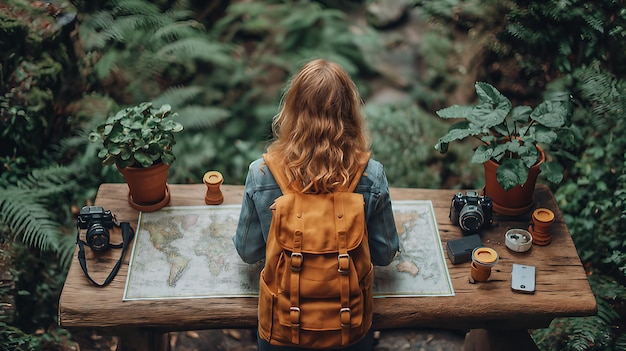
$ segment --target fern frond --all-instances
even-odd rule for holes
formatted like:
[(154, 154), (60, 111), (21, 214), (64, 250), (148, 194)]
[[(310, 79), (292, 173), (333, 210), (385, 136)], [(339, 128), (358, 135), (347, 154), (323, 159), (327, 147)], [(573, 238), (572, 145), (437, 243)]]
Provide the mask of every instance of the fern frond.
[(589, 276), (590, 283), (595, 296), (605, 299), (608, 299), (613, 301), (626, 300), (626, 289), (618, 282), (612, 277), (600, 274), (593, 274)]
[(289, 5), (285, 6), (284, 10), (287, 10), (287, 17), (281, 20), (281, 27), (285, 27), (292, 31), (310, 28), (314, 26), (317, 21), (328, 19), (345, 20), (345, 14), (341, 11), (329, 9), (322, 9), (319, 4), (310, 3), (306, 10), (298, 11), (289, 11)]
[(603, 324), (610, 325), (616, 320), (619, 319), (619, 314), (613, 309), (612, 305), (603, 299), (597, 299), (597, 307), (598, 311), (597, 314), (597, 318), (603, 322)]
[(154, 4), (148, 1), (142, 0), (116, 0), (112, 2), (113, 4), (113, 13), (117, 16), (122, 16), (132, 14), (138, 14), (138, 13), (150, 15), (157, 15), (160, 11), (158, 7)]
[(18, 187), (10, 187), (3, 189), (0, 193), (0, 222), (6, 224), (11, 232), (16, 234), (26, 244), (44, 251), (53, 251), (57, 249), (59, 240), (62, 236), (58, 223), (51, 219), (53, 215), (46, 207), (37, 201), (38, 199), (36, 192), (29, 193)]
[(626, 350), (626, 334), (622, 334), (614, 340), (614, 345), (616, 350)]
[(595, 316), (589, 317), (578, 317), (558, 318), (553, 321), (548, 329), (540, 329), (533, 331), (532, 337), (541, 349), (553, 350), (576, 351), (599, 350), (609, 349), (613, 330), (612, 326), (604, 323), (601, 319)]
[[(138, 29), (147, 32), (154, 31), (163, 26), (165, 26), (172, 22), (172, 20), (165, 16), (160, 14), (151, 15), (139, 14), (133, 14), (117, 18), (106, 31), (109, 35), (111, 39), (120, 42), (126, 42), (135, 41)], [(138, 40), (142, 40), (145, 41), (145, 37)]]
[(615, 78), (599, 72), (591, 67), (578, 70), (574, 73), (574, 77), (580, 81), (578, 85), (581, 96), (590, 102), (594, 112), (601, 116), (608, 114), (626, 116), (626, 110), (623, 108), (626, 104), (626, 97), (624, 93), (626, 90), (626, 81), (615, 79)]
[(108, 39), (119, 42), (127, 42), (132, 36), (137, 28), (141, 27), (145, 17), (137, 15), (127, 16), (115, 19), (108, 28), (103, 31), (108, 35)]
[(208, 41), (204, 38), (198, 37), (192, 37), (179, 40), (166, 45), (160, 48), (156, 53), (151, 55), (155, 55), (166, 62), (175, 61), (184, 61), (192, 59), (197, 59), (202, 61), (211, 62), (222, 67), (228, 67), (232, 65), (232, 56), (227, 53), (224, 44)]
[(164, 104), (168, 104), (172, 106), (172, 110), (179, 110), (190, 101), (191, 101), (201, 95), (205, 89), (204, 87), (196, 86), (174, 86), (176, 87), (171, 87), (161, 94), (156, 98), (152, 100), (153, 106), (160, 106)]
[[(166, 15), (160, 13), (157, 6), (146, 1), (136, 0), (115, 1), (114, 11), (100, 11), (89, 16), (82, 22), (79, 30), (86, 49), (91, 50), (104, 48), (110, 41), (121, 42), (128, 42), (134, 40), (146, 41), (146, 37), (135, 38), (140, 30), (150, 33), (167, 26), (175, 21)], [(177, 12), (172, 12), (172, 14), (177, 14)]]
[[(264, 3), (260, 2), (254, 2), (242, 3), (237, 2), (232, 4), (228, 7), (228, 14), (223, 18), (230, 20), (236, 20), (240, 16), (252, 17), (256, 17), (265, 13), (268, 9), (268, 5)], [(273, 11), (276, 8), (272, 8)]]
[(110, 37), (108, 33), (101, 29), (109, 28), (114, 21), (111, 13), (105, 11), (101, 11), (86, 18), (79, 27), (79, 32), (81, 40), (84, 44), (86, 50), (91, 50), (103, 48), (105, 47)]
[(214, 126), (218, 123), (230, 117), (231, 115), (230, 111), (217, 107), (195, 106), (188, 106), (179, 110), (180, 119), (178, 120), (186, 129), (193, 130), (201, 130), (210, 128)]
[(527, 43), (530, 47), (541, 44), (546, 39), (541, 32), (534, 31), (531, 29), (523, 26), (519, 24), (512, 23), (506, 26), (506, 30), (509, 34), (519, 40)]
[(58, 194), (69, 188), (71, 185), (67, 182), (74, 171), (72, 168), (58, 165), (53, 165), (48, 167), (34, 170), (25, 178), (17, 182), (17, 187), (21, 189), (27, 193), (33, 191), (39, 197), (45, 198), (51, 195)]
[(559, 41), (559, 53), (563, 56), (567, 56), (571, 54), (572, 52), (571, 46), (569, 42), (565, 41), (561, 41), (560, 43)]
[(16, 184), (3, 188), (0, 192), (0, 223), (5, 223), (12, 232), (26, 244), (44, 251), (56, 251), (59, 246), (59, 241), (63, 236), (60, 229), (61, 225), (53, 219), (55, 215), (49, 211), (47, 206), (49, 201), (73, 185), (68, 180), (73, 171), (71, 167), (55, 166), (35, 170)]
[[(173, 5), (174, 7), (173, 8), (166, 11), (165, 14), (169, 17), (177, 21), (182, 20), (186, 20), (192, 18), (194, 18), (195, 14), (193, 10), (190, 9), (190, 6), (186, 7), (179, 2), (178, 3)], [(200, 25), (202, 25), (200, 23), (196, 22)]]
[[(626, 292), (622, 285), (611, 276), (596, 273), (589, 276), (590, 283), (597, 301), (597, 316), (557, 318), (551, 324), (549, 329), (538, 330), (534, 332), (533, 337), (539, 345), (550, 349), (583, 351), (588, 350), (594, 350), (625, 349), (622, 347), (616, 347), (620, 341), (624, 343), (626, 339), (620, 328), (615, 326), (621, 323), (619, 314), (614, 308), (614, 304), (621, 304), (624, 299)], [(563, 341), (563, 336), (567, 337)]]
[(593, 11), (591, 14), (584, 15), (583, 18), (588, 25), (592, 28), (600, 33), (604, 33), (604, 30), (605, 20), (596, 16), (600, 16), (600, 13), (596, 15)]
[(608, 346), (611, 341), (611, 326), (603, 323), (598, 317), (588, 317), (577, 319), (568, 337), (568, 348), (573, 350), (580, 351), (587, 350), (602, 345)]
[(196, 21), (180, 21), (172, 23), (158, 29), (154, 34), (152, 38), (163, 42), (172, 42), (180, 39), (194, 36), (200, 34), (204, 32), (204, 26)]
[(60, 265), (65, 268), (69, 267), (72, 260), (74, 251), (76, 246), (76, 237), (72, 235), (63, 235), (58, 242), (57, 255)]
[(110, 75), (117, 66), (117, 62), (119, 61), (120, 53), (115, 51), (109, 51), (102, 55), (101, 58), (94, 65), (94, 72), (97, 78), (104, 79)]

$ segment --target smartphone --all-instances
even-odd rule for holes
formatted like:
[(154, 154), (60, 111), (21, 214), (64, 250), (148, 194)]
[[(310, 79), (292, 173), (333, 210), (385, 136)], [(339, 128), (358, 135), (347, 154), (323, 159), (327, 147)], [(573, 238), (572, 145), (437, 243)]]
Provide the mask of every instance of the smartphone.
[(534, 293), (535, 289), (535, 267), (533, 266), (517, 264), (512, 264), (512, 272), (511, 287), (513, 291), (525, 293)]

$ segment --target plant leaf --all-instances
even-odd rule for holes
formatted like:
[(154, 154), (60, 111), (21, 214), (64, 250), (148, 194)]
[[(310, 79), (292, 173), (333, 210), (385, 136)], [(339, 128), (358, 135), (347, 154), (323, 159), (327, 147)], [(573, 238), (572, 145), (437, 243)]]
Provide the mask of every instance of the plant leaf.
[(153, 161), (151, 157), (147, 154), (141, 151), (137, 151), (139, 152), (135, 152), (134, 157), (143, 167), (148, 167), (152, 165)]
[(562, 165), (556, 162), (549, 161), (551, 162), (545, 162), (540, 165), (541, 174), (549, 181), (555, 183), (560, 183), (563, 178), (563, 172), (564, 170)]
[(528, 169), (524, 163), (521, 159), (505, 159), (502, 163), (498, 168), (496, 172), (496, 177), (503, 189), (508, 191), (517, 185), (521, 185), (525, 183), (527, 179), (528, 175)]
[(436, 113), (439, 117), (451, 119), (452, 118), (467, 118), (470, 114), (472, 112), (473, 106), (468, 106), (454, 105), (449, 107), (436, 111)]
[(475, 106), (467, 117), (467, 119), (481, 128), (491, 128), (504, 122), (511, 109), (512, 105), (509, 99), (503, 95), (494, 87), (488, 83), (478, 82), (474, 85), (480, 102)]
[(561, 127), (565, 124), (567, 116), (567, 110), (565, 106), (561, 102), (549, 101), (544, 101), (534, 109), (530, 115), (532, 119), (545, 126), (551, 128), (556, 128)]
[(539, 143), (551, 144), (557, 140), (558, 136), (555, 131), (540, 125), (530, 127), (534, 129), (530, 134), (534, 136), (535, 141)]
[(515, 106), (511, 111), (511, 116), (514, 122), (521, 123), (526, 123), (529, 121), (531, 113), (532, 113), (532, 108), (529, 106)]
[(497, 105), (504, 99), (509, 100), (501, 94), (495, 87), (488, 83), (482, 82), (476, 82), (475, 85), (476, 92), (478, 96), (480, 103), (487, 103)]
[(537, 149), (534, 145), (535, 144), (528, 146), (521, 146), (520, 149), (519, 154), (521, 159), (526, 167), (526, 172), (528, 172), (529, 168), (536, 164), (538, 162), (539, 158), (539, 153)]
[(483, 103), (478, 105), (473, 109), (471, 114), (466, 118), (478, 127), (483, 128), (490, 128), (498, 125), (504, 122), (511, 108), (511, 103), (506, 104), (506, 101), (494, 107), (492, 103)]
[(481, 164), (487, 161), (492, 158), (494, 151), (494, 149), (489, 147), (485, 145), (480, 145), (475, 151), (475, 152), (471, 160), (472, 163), (476, 163)]
[(440, 149), (440, 145), (449, 143), (456, 140), (460, 140), (472, 135), (476, 135), (480, 133), (480, 131), (475, 129), (451, 129), (447, 134), (440, 138), (438, 142), (435, 146), (436, 149)]
[(172, 164), (175, 159), (176, 158), (172, 155), (174, 154), (163, 154), (161, 157), (163, 163), (168, 164)]
[(494, 150), (492, 156), (492, 158), (498, 162), (499, 163), (501, 159), (502, 159), (509, 147), (507, 144), (511, 143), (509, 141), (505, 143), (499, 143), (495, 144)]

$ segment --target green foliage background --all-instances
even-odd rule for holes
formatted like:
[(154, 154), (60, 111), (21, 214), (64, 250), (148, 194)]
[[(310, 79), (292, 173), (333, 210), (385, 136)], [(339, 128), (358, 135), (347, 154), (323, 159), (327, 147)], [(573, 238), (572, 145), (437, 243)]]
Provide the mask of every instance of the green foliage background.
[(16, 288), (0, 287), (0, 299), (14, 298), (16, 311), (13, 315), (0, 315), (0, 345), (7, 349), (57, 349), (71, 340), (71, 334), (56, 325), (56, 304), (75, 244), (75, 220), (79, 207), (93, 202), (99, 183), (123, 181), (115, 168), (101, 166), (96, 145), (88, 141), (88, 133), (114, 111), (144, 101), (172, 105), (184, 127), (175, 147), (177, 159), (170, 172), (170, 183), (199, 183), (206, 170), (220, 170), (229, 184), (243, 184), (248, 163), (260, 155), (270, 136), (270, 122), (276, 111), (284, 84), (303, 62), (318, 56), (339, 62), (354, 78), (366, 103), (365, 110), (372, 138), (374, 156), (384, 163), (392, 187), (481, 188), (482, 169), (469, 165), (470, 153), (458, 148), (442, 157), (432, 147), (449, 126), (434, 116), (434, 111), (452, 103), (469, 103), (474, 81), (488, 81), (514, 101), (533, 104), (541, 95), (556, 90), (568, 92), (575, 100), (574, 122), (582, 131), (583, 143), (569, 150), (551, 150), (567, 164), (564, 182), (552, 187), (576, 244), (598, 302), (597, 317), (556, 319), (549, 328), (532, 332), (541, 350), (620, 350), (626, 348), (626, 338), (623, 334), (626, 262), (626, 131), (624, 126), (626, 99), (626, 10), (623, 1), (502, 1), (486, 0), (410, 1), (412, 11), (428, 23), (419, 46), (418, 74), (402, 87), (408, 98), (401, 102), (383, 103), (369, 100), (386, 71), (385, 60), (379, 55), (395, 45), (381, 28), (352, 19), (372, 1), (265, 0), (261, 1), (167, 1), (121, 0), (41, 3), (22, 0), (9, 0), (0, 4), (0, 230), (0, 262), (11, 268)]

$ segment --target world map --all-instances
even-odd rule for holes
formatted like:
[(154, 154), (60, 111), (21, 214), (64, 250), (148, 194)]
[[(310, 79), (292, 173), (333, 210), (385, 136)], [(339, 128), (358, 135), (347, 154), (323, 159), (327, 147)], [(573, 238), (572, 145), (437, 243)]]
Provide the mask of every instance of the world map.
[[(258, 297), (261, 264), (246, 264), (239, 258), (232, 241), (236, 229), (241, 205), (220, 205), (216, 206), (179, 206), (167, 207), (155, 212), (142, 212), (139, 217), (124, 294), (124, 300), (226, 297)], [(385, 267), (375, 267), (374, 291), (376, 297), (397, 296), (447, 296), (454, 295), (430, 201), (394, 201), (392, 204), (402, 250), (390, 265)]]

